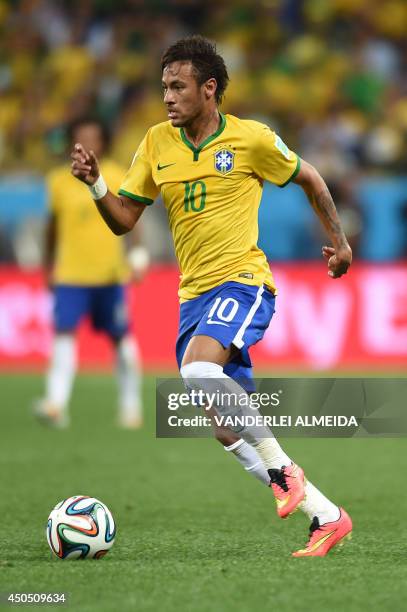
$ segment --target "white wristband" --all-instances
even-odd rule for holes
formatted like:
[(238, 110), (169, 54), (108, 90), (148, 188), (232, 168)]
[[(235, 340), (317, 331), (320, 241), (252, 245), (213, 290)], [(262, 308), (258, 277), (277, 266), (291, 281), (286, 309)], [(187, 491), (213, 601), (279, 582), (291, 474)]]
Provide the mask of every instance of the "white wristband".
[(88, 185), (89, 190), (93, 199), (98, 200), (104, 197), (106, 194), (108, 190), (107, 186), (104, 180), (102, 175), (100, 174), (98, 178), (94, 184), (92, 185)]

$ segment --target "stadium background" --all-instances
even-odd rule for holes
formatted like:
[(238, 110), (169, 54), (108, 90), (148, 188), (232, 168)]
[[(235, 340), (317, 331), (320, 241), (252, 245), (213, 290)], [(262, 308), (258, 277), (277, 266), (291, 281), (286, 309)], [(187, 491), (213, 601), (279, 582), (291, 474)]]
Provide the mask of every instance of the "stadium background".
[[(143, 241), (152, 253), (153, 265), (142, 284), (129, 288), (133, 321), (145, 366), (145, 428), (137, 433), (116, 430), (114, 378), (104, 372), (113, 359), (104, 341), (85, 326), (81, 333), (81, 361), (84, 371), (75, 385), (71, 429), (59, 432), (42, 430), (29, 415), (30, 404), (43, 390), (42, 374), (49, 350), (51, 298), (44, 285), (41, 258), (46, 202), (43, 176), (66, 157), (65, 123), (91, 110), (109, 123), (113, 132), (112, 155), (126, 167), (147, 127), (166, 118), (160, 91), (159, 57), (165, 47), (181, 35), (198, 32), (215, 39), (232, 76), (222, 110), (269, 123), (292, 149), (317, 166), (329, 184), (354, 250), (355, 262), (346, 278), (334, 282), (328, 278), (319, 251), (325, 240), (315, 216), (296, 185), (280, 190), (267, 184), (261, 208), (261, 244), (269, 256), (280, 292), (277, 314), (262, 345), (252, 352), (258, 373), (338, 373), (405, 376), (407, 356), (407, 174), (406, 161), (407, 97), (405, 30), (407, 6), (403, 0), (235, 0), (156, 0), (100, 1), (0, 0), (0, 362), (1, 376), (0, 512), (4, 520), (0, 536), (0, 590), (70, 591), (74, 610), (155, 610), (165, 602), (166, 610), (325, 610), (396, 610), (407, 595), (405, 575), (405, 503), (388, 505), (388, 492), (400, 491), (400, 476), (407, 468), (404, 440), (290, 440), (285, 446), (324, 491), (351, 511), (356, 527), (353, 547), (318, 567), (292, 565), (289, 552), (305, 541), (306, 522), (300, 516), (281, 526), (274, 515), (269, 493), (244, 474), (211, 440), (154, 440), (154, 375), (175, 370), (174, 345), (177, 322), (177, 272), (163, 208), (158, 202), (143, 215)], [(115, 549), (98, 565), (50, 564), (44, 531), (47, 514), (58, 500), (80, 492), (97, 496), (111, 506), (120, 530)]]
[[(113, 2), (108, 0), (77, 2), (34, 0), (0, 3), (1, 54), (0, 69), (0, 241), (0, 360), (1, 368), (42, 365), (49, 350), (50, 300), (41, 283), (40, 266), (46, 202), (43, 174), (66, 158), (65, 123), (91, 111), (106, 121), (113, 131), (112, 156), (127, 167), (142, 136), (150, 125), (166, 119), (160, 88), (159, 59), (164, 48), (179, 36), (198, 31), (215, 38), (229, 68), (231, 80), (222, 110), (267, 122), (299, 154), (316, 165), (330, 186), (354, 250), (356, 264), (347, 278), (333, 284), (313, 261), (320, 261), (320, 247), (325, 241), (318, 222), (298, 187), (291, 185), (282, 191), (267, 184), (260, 213), (260, 243), (272, 262), (280, 292), (277, 313), (264, 343), (255, 353), (257, 362), (263, 368), (330, 368), (403, 367), (407, 356), (407, 281), (405, 259), (407, 251), (406, 144), (407, 118), (406, 53), (404, 31), (406, 4), (398, 0), (368, 2), (364, 0), (236, 2), (197, 2), (190, 0)], [(131, 290), (134, 325), (147, 369), (175, 367), (173, 350), (177, 321), (176, 287), (178, 279), (164, 209), (158, 201), (143, 217), (143, 239), (155, 262), (144, 284)], [(103, 341), (84, 331), (82, 364), (94, 367), (109, 364), (109, 352)], [(165, 318), (155, 296), (165, 286)]]

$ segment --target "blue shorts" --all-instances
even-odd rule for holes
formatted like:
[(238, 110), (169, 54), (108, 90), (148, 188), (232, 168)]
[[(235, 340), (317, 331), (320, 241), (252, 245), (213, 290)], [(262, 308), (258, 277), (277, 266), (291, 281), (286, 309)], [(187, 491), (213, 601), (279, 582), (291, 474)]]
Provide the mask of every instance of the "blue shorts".
[[(252, 366), (248, 349), (262, 338), (270, 322), (274, 312), (275, 297), (267, 287), (257, 287), (235, 282), (227, 282), (193, 299), (181, 304), (180, 313), (179, 333), (176, 345), (176, 354), (178, 366), (180, 369), (184, 353), (192, 336), (205, 335), (216, 339), (226, 348), (233, 344), (240, 350), (238, 355), (231, 360), (224, 368), (224, 373), (241, 383), (252, 380)], [(248, 391), (250, 386), (244, 384)]]
[(89, 315), (94, 329), (106, 332), (114, 340), (118, 340), (128, 332), (128, 318), (125, 300), (125, 289), (123, 285), (113, 284), (114, 285), (93, 286), (59, 285), (54, 286), (54, 321), (55, 331), (61, 333), (75, 331), (83, 318)]

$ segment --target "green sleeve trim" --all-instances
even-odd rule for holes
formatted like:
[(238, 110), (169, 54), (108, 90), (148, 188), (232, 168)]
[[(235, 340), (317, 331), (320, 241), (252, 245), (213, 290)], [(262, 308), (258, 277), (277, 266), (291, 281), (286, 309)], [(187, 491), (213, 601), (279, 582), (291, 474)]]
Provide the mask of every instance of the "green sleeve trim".
[(144, 204), (149, 205), (153, 204), (154, 200), (144, 197), (133, 194), (123, 189), (119, 189), (119, 190), (118, 194), (126, 196), (136, 201), (140, 202)]
[(281, 188), (283, 188), (291, 182), (298, 174), (300, 170), (301, 166), (301, 160), (299, 156), (297, 156), (297, 163), (293, 173), (292, 174), (286, 182), (281, 185), (278, 186)]

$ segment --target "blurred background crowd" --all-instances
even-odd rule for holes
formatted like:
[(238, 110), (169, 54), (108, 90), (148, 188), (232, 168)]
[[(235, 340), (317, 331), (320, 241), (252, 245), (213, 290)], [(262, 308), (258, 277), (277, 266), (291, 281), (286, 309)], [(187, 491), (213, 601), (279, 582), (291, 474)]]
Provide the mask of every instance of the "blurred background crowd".
[[(160, 84), (160, 57), (165, 48), (179, 37), (198, 32), (215, 40), (227, 64), (231, 78), (222, 111), (268, 123), (302, 157), (315, 164), (329, 184), (357, 255), (363, 260), (399, 260), (407, 254), (407, 77), (407, 3), (403, 0), (192, 0), (0, 0), (0, 224), (1, 260), (38, 266), (41, 229), (45, 212), (44, 174), (66, 157), (66, 124), (84, 114), (97, 115), (109, 125), (112, 135), (111, 155), (126, 168), (147, 128), (166, 119)], [(261, 243), (272, 260), (307, 259), (319, 257), (322, 234), (296, 186), (276, 191), (267, 186), (261, 211), (262, 227)], [(154, 205), (145, 220), (145, 240), (157, 261), (173, 257), (163, 209)]]

